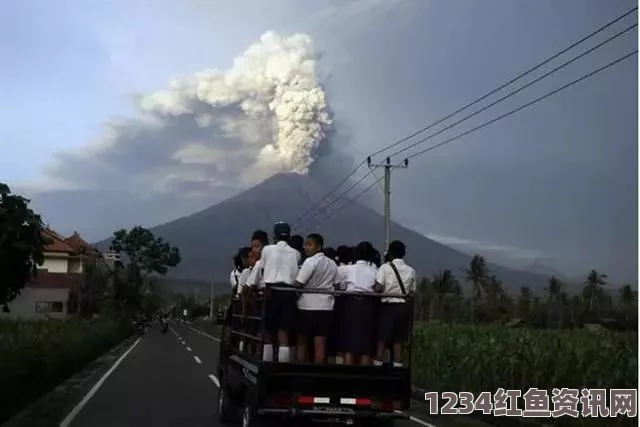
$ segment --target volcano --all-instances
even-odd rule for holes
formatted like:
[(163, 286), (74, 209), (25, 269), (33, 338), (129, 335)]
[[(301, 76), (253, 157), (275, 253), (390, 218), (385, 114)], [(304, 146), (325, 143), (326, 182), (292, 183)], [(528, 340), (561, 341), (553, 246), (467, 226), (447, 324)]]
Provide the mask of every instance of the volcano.
[[(382, 253), (384, 244), (384, 216), (354, 201), (330, 218), (320, 214), (307, 222), (300, 224), (302, 228), (296, 229), (294, 221), (313, 207), (328, 192), (326, 185), (305, 175), (294, 173), (282, 173), (273, 176), (238, 195), (198, 212), (152, 228), (153, 233), (166, 239), (181, 250), (182, 262), (178, 267), (170, 270), (169, 278), (226, 282), (232, 269), (232, 257), (239, 247), (248, 245), (251, 234), (255, 229), (263, 229), (270, 234), (275, 221), (282, 220), (292, 224), (294, 233), (305, 234), (318, 231), (324, 237), (327, 246), (337, 247), (342, 244), (354, 245), (363, 240), (368, 240)], [(391, 238), (402, 240), (407, 246), (407, 262), (413, 266), (421, 277), (430, 276), (443, 269), (451, 269), (458, 277), (462, 277), (462, 270), (470, 264), (470, 256), (428, 238), (397, 223), (391, 223)], [(545, 276), (529, 272), (510, 269), (490, 263), (491, 272), (502, 279), (510, 292), (518, 292), (521, 286), (528, 286), (533, 289), (541, 289), (548, 280)], [(340, 200), (328, 209), (329, 213), (346, 204), (346, 200)], [(317, 206), (311, 213), (318, 212)], [(104, 247), (108, 240), (99, 245)]]

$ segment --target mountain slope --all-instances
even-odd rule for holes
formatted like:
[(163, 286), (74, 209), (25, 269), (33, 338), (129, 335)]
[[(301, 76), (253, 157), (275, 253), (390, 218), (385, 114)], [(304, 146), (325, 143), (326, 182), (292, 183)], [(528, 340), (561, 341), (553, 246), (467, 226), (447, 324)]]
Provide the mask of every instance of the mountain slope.
[[(258, 228), (270, 233), (275, 220), (294, 221), (326, 193), (325, 186), (307, 177), (296, 174), (278, 174), (234, 197), (196, 213), (153, 228), (154, 233), (161, 236), (180, 248), (183, 262), (169, 273), (174, 277), (198, 280), (227, 280), (232, 264), (231, 259), (238, 247), (248, 244), (251, 233)], [(306, 234), (318, 230), (325, 238), (327, 245), (335, 247), (341, 244), (354, 245), (363, 240), (370, 240), (382, 253), (384, 223), (382, 215), (357, 203), (352, 203), (334, 218), (324, 221), (324, 215), (319, 215), (309, 222), (310, 228), (294, 230), (294, 233)], [(396, 223), (392, 223), (391, 230), (392, 238), (402, 240), (407, 246), (407, 262), (414, 266), (420, 276), (431, 276), (440, 269), (450, 268), (459, 278), (463, 276), (462, 269), (469, 265), (470, 256), (427, 238)], [(510, 269), (495, 265), (490, 265), (491, 270), (502, 279), (511, 292), (517, 292), (522, 285), (538, 290), (546, 284), (546, 276)], [(332, 211), (343, 205), (345, 201), (339, 201), (328, 210)], [(322, 220), (322, 224), (316, 230), (315, 223)], [(108, 245), (106, 240), (101, 246)]]

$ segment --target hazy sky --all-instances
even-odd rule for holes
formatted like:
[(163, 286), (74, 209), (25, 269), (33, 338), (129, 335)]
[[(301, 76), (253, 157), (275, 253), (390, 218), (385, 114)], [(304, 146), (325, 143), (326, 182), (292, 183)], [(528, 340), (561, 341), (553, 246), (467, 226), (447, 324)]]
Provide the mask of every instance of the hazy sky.
[[(87, 144), (103, 140), (110, 131), (109, 123), (137, 118), (136, 101), (140, 95), (168, 88), (172, 78), (212, 68), (229, 70), (238, 56), (270, 29), (286, 37), (298, 32), (309, 35), (322, 55), (319, 65), (343, 151), (357, 159), (435, 120), (488, 91), (638, 4), (627, 0), (547, 0), (437, 1), (417, 0), (341, 1), (293, 0), (217, 1), (107, 0), (86, 1), (10, 0), (0, 5), (0, 109), (3, 119), (0, 124), (0, 179), (27, 195), (56, 230), (66, 233), (76, 229), (92, 240), (107, 236), (115, 228), (138, 222), (152, 226), (207, 206), (241, 189), (222, 181), (214, 193), (187, 197), (180, 186), (156, 195), (138, 176), (155, 162), (159, 152), (151, 138), (136, 140), (134, 131), (130, 152), (125, 145), (108, 166), (119, 175), (98, 174), (92, 160), (80, 165), (74, 155), (92, 156)], [(486, 253), (490, 259), (514, 265), (527, 265), (538, 259), (573, 276), (593, 267), (607, 272), (614, 281), (637, 281), (637, 128), (637, 56), (535, 106), (411, 162), (410, 168), (393, 174), (393, 219), (458, 248)], [(520, 94), (433, 140), (438, 142), (487, 120), (637, 48), (637, 30), (629, 33)], [(638, 20), (635, 14), (608, 31), (608, 36)], [(559, 64), (559, 60), (535, 76)]]

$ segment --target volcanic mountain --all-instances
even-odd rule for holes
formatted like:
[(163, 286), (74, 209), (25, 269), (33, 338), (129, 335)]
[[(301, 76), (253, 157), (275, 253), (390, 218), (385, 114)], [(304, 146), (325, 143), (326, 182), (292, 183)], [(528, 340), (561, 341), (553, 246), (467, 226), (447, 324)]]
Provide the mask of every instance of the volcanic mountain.
[[(285, 220), (294, 226), (293, 233), (306, 234), (315, 230), (323, 235), (327, 246), (336, 247), (341, 244), (354, 245), (363, 240), (370, 240), (382, 253), (384, 223), (382, 215), (354, 201), (329, 219), (322, 213), (296, 228), (294, 221), (314, 206), (327, 192), (326, 186), (306, 176), (294, 173), (283, 173), (273, 176), (240, 194), (194, 214), (154, 227), (152, 231), (180, 249), (183, 260), (177, 268), (170, 270), (169, 278), (227, 282), (232, 266), (232, 257), (239, 247), (248, 245), (251, 233), (258, 228), (271, 233), (274, 221)], [(462, 277), (462, 269), (469, 265), (471, 257), (428, 238), (397, 223), (391, 223), (391, 238), (402, 240), (407, 245), (407, 262), (414, 266), (420, 276), (431, 276), (441, 269), (451, 269), (458, 277)], [(541, 289), (547, 281), (545, 276), (489, 264), (492, 272), (502, 279), (510, 292), (517, 292), (521, 286), (528, 286), (534, 289)], [(346, 204), (346, 200), (339, 200), (327, 210), (331, 212)], [(105, 247), (108, 240), (99, 245)]]

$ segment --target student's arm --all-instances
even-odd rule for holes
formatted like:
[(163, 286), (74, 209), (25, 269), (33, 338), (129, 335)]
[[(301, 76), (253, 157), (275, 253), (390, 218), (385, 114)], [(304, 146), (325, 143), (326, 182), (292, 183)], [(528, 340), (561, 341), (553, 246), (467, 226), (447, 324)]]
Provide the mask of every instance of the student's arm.
[(311, 258), (307, 258), (304, 262), (300, 268), (295, 282), (295, 286), (300, 288), (304, 287), (311, 276), (314, 267)]

